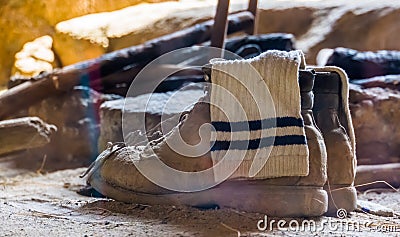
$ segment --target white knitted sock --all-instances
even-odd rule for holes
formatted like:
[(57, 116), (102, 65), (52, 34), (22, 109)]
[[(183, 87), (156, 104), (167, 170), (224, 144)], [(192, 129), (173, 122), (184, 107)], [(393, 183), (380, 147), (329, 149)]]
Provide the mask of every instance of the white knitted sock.
[(300, 66), (304, 67), (304, 58), (302, 52), (298, 51), (285, 52), (270, 50), (252, 59), (244, 60), (212, 60), (210, 110), (212, 123), (215, 129), (212, 133), (212, 147), (211, 154), (214, 164), (221, 163), (215, 174), (217, 180), (220, 171), (226, 169), (233, 170), (237, 168), (230, 178), (241, 177), (252, 177), (261, 179), (286, 176), (307, 176), (309, 171), (308, 150), (304, 128), (304, 123), (300, 114), (300, 91), (298, 81), (298, 71)]

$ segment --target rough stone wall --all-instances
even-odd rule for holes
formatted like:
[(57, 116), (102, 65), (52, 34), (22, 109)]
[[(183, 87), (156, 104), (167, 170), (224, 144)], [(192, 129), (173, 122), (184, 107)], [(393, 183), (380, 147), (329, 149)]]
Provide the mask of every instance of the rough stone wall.
[(398, 123), (400, 115), (400, 91), (384, 88), (363, 88), (353, 85), (350, 88), (350, 108), (357, 141), (356, 145), (358, 161), (359, 164), (378, 164), (395, 162), (399, 162), (400, 146), (400, 127)]
[(89, 164), (95, 159), (98, 154), (97, 149), (97, 142), (100, 130), (99, 123), (99, 106), (105, 101), (121, 98), (120, 97), (111, 95), (105, 95), (98, 93), (91, 89), (86, 87), (76, 87), (67, 93), (62, 93), (58, 95), (50, 97), (30, 107), (28, 113), (33, 116), (37, 116), (47, 122), (57, 126), (57, 130), (52, 137), (50, 143), (42, 147), (30, 150), (23, 155), (25, 160), (29, 159), (32, 162), (40, 160), (45, 156), (47, 157), (46, 166), (50, 169), (55, 169), (85, 166)]
[(327, 1), (268, 1), (262, 2), (258, 22), (258, 33), (268, 33), (280, 31), (293, 33), (297, 39), (297, 48), (301, 49), (306, 52), (307, 63), (312, 64), (316, 64), (316, 55), (321, 49), (326, 48), (346, 47), (364, 51), (386, 49), (400, 50), (400, 45), (397, 38), (400, 30), (400, 1), (385, 0), (379, 1), (367, 0), (361, 1), (329, 0)]
[[(4, 1), (0, 10), (0, 36), (3, 41), (3, 45), (0, 49), (0, 86), (5, 85), (10, 75), (14, 54), (20, 50), (23, 44), (43, 35), (49, 35), (54, 38), (53, 48), (59, 61), (60, 67), (83, 60), (96, 57), (108, 52), (133, 45), (139, 44), (145, 41), (177, 30), (211, 18), (214, 14), (216, 1), (208, 0), (192, 0), (151, 4), (143, 4), (131, 7), (126, 7), (138, 3), (142, 0), (130, 0), (112, 1), (104, 0), (94, 1), (86, 0), (82, 1), (70, 0), (67, 9), (65, 1), (57, 0), (40, 0), (24, 1), (16, 0)], [(259, 1), (258, 33), (271, 33), (276, 32), (293, 33), (297, 39), (297, 48), (305, 50), (308, 64), (316, 64), (316, 54), (323, 48), (333, 48), (341, 46), (362, 50), (368, 50), (389, 49), (400, 50), (397, 37), (400, 27), (400, 2), (391, 0), (365, 0), (361, 1), (333, 0), (317, 1), (313, 0), (291, 1)], [(231, 11), (246, 9), (247, 0), (231, 1)], [(106, 13), (85, 15), (91, 13), (116, 10), (125, 7), (123, 10)]]
[(0, 0), (0, 37), (2, 41), (0, 49), (0, 87), (5, 86), (11, 74), (11, 68), (13, 64), (14, 55), (21, 49), (24, 44), (37, 38), (46, 35), (53, 35), (55, 32), (55, 25), (62, 21), (92, 13), (107, 11), (112, 11), (143, 2), (159, 2), (163, 0), (120, 0), (116, 1), (104, 0), (17, 0)]

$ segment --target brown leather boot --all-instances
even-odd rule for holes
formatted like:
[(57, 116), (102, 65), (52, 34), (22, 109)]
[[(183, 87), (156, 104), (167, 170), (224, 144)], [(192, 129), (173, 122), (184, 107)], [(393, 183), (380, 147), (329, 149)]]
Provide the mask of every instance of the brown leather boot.
[[(314, 78), (311, 72), (300, 72), (300, 90), (302, 97), (302, 115), (304, 119), (305, 129), (309, 151), (309, 175), (301, 177), (288, 177), (261, 179), (242, 178), (238, 179), (229, 179), (214, 187), (205, 190), (194, 192), (181, 192), (165, 189), (153, 183), (138, 170), (134, 163), (147, 163), (148, 167), (155, 165), (153, 153), (157, 155), (165, 164), (176, 169), (189, 172), (206, 170), (212, 166), (212, 161), (210, 152), (195, 154), (191, 157), (180, 154), (168, 146), (177, 140), (177, 136), (181, 134), (183, 139), (186, 143), (195, 145), (201, 143), (203, 139), (209, 143), (210, 139), (210, 131), (206, 129), (201, 131), (203, 125), (211, 122), (209, 104), (198, 102), (186, 117), (167, 135), (144, 146), (112, 147), (97, 159), (96, 163), (88, 174), (87, 182), (98, 191), (106, 196), (122, 201), (131, 203), (203, 206), (211, 206), (228, 207), (250, 212), (260, 212), (272, 216), (319, 216), (327, 211), (327, 193), (323, 189), (326, 179), (326, 153), (323, 139), (315, 125), (312, 114), (312, 87)], [(197, 186), (208, 182), (214, 178), (210, 175), (203, 180), (198, 180)], [(166, 175), (167, 182), (176, 182), (176, 180), (169, 180)]]
[(301, 110), (302, 116), (304, 120), (306, 132), (307, 139), (310, 155), (310, 172), (308, 176), (301, 179), (300, 183), (304, 184), (313, 185), (323, 186), (327, 180), (327, 155), (326, 146), (322, 135), (315, 122), (314, 116), (312, 110), (314, 106), (314, 96), (313, 92), (314, 84), (315, 79), (314, 72), (310, 70), (301, 70), (299, 73), (299, 80), (301, 95)]
[(337, 215), (338, 209), (344, 209), (347, 213), (353, 211), (356, 207), (356, 200), (357, 198), (356, 191), (353, 185), (355, 176), (355, 171), (356, 165), (354, 133), (348, 106), (348, 86), (347, 77), (341, 69), (333, 67), (327, 67), (323, 68), (314, 68), (316, 74), (314, 88), (315, 101), (313, 110), (316, 118), (316, 122), (323, 135), (327, 150), (328, 180), (324, 188), (328, 192), (329, 200), (328, 215)]

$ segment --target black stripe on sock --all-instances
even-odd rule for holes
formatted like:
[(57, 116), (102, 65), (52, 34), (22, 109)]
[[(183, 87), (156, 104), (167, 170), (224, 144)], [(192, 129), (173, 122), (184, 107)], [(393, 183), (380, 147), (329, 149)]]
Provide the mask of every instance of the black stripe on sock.
[(306, 137), (302, 135), (287, 135), (285, 136), (281, 136), (271, 137), (267, 137), (259, 139), (246, 140), (226, 141), (214, 141), (211, 148), (211, 151), (229, 150), (253, 150), (266, 147), (274, 146), (297, 145), (307, 145)]
[(214, 121), (210, 123), (214, 126), (216, 131), (225, 132), (229, 132), (250, 131), (255, 131), (263, 129), (267, 129), (277, 127), (289, 127), (293, 126), (298, 127), (304, 127), (304, 124), (302, 118), (288, 117), (278, 117), (276, 118), (271, 118), (260, 120), (243, 121), (237, 122)]

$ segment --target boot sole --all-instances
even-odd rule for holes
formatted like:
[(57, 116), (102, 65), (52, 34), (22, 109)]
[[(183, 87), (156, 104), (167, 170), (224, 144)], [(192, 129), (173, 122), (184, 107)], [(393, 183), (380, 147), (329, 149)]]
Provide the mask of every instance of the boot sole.
[[(324, 186), (324, 190), (327, 192), (328, 196), (328, 210), (326, 214), (324, 214), (328, 216), (343, 217), (338, 213), (337, 213), (339, 209), (343, 209), (348, 213), (349, 213), (355, 210), (357, 205), (357, 193), (355, 187), (351, 187), (342, 185), (331, 185), (330, 187), (331, 191), (330, 192), (328, 186)], [(339, 189), (337, 190), (334, 189)]]
[(269, 216), (280, 217), (306, 217), (321, 216), (327, 211), (328, 205), (328, 196), (326, 192), (322, 187), (302, 186), (277, 186), (267, 185), (254, 181), (227, 181), (213, 188), (199, 192), (185, 193), (153, 194), (142, 193), (124, 189), (120, 187), (116, 187), (106, 182), (96, 174), (90, 181), (90, 185), (99, 192), (106, 196), (122, 202), (131, 203), (137, 203), (151, 205), (181, 205), (199, 207), (207, 207), (218, 206), (221, 208), (231, 208), (243, 211), (250, 212), (263, 213)]

